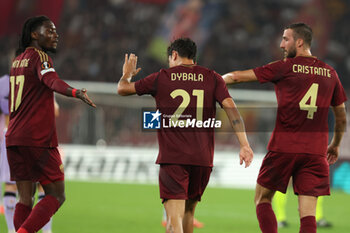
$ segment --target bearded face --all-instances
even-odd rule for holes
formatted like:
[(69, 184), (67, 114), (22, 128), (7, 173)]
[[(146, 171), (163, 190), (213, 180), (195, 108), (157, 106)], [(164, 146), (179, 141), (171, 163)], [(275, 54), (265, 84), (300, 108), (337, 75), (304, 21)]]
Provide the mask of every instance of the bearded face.
[(296, 56), (296, 42), (293, 36), (293, 31), (290, 29), (285, 29), (283, 35), (282, 40), (280, 44), (280, 48), (282, 49), (285, 58), (292, 58)]

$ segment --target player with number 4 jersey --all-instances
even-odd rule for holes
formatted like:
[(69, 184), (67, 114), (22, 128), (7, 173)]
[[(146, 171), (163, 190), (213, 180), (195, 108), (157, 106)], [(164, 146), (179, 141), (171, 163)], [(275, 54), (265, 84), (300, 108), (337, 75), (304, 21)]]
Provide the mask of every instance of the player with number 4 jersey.
[[(271, 206), (271, 200), (276, 190), (285, 193), (291, 176), (292, 177), (294, 191), (299, 200), (300, 232), (316, 233), (316, 222), (315, 217), (317, 197), (330, 194), (329, 185), (329, 165), (335, 163), (338, 157), (339, 146), (345, 129), (346, 121), (345, 104), (346, 96), (335, 69), (311, 55), (312, 28), (303, 23), (296, 23), (285, 28), (280, 46), (285, 55), (284, 59), (258, 68), (242, 71), (237, 71), (226, 74), (222, 76), (227, 84), (253, 81), (257, 81), (261, 83), (270, 82), (274, 83), (278, 106), (275, 128), (272, 134), (268, 147), (269, 151), (265, 157), (258, 176), (255, 199), (257, 216), (262, 233), (277, 233), (277, 221)], [(328, 112), (331, 105), (335, 116), (335, 125), (333, 138), (328, 148)]]
[(274, 83), (276, 95), (278, 103), (277, 117), (274, 131), (268, 146), (268, 150), (277, 152), (298, 153), (303, 153), (324, 155), (327, 149), (328, 137), (328, 118), (329, 106), (337, 106), (343, 103), (346, 99), (345, 93), (336, 72), (332, 67), (312, 56), (297, 56), (252, 69), (260, 83), (270, 82)]

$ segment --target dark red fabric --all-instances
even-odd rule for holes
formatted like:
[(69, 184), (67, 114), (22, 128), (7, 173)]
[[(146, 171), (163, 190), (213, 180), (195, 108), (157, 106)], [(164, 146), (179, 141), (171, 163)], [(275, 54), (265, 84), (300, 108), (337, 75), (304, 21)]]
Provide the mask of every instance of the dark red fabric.
[(57, 148), (28, 147), (18, 146), (12, 146), (7, 148), (8, 160), (11, 172), (11, 180), (18, 181), (26, 180), (30, 180), (34, 182), (39, 182), (43, 185), (57, 181), (61, 181), (64, 180), (63, 164), (58, 150)]
[[(179, 65), (168, 69), (163, 69), (158, 72), (152, 74), (147, 77), (136, 82), (135, 87), (138, 95), (151, 94), (155, 99), (157, 108), (162, 115), (161, 123), (169, 124), (170, 119), (178, 109), (181, 104), (185, 106), (180, 108), (183, 110), (181, 120), (192, 119), (197, 119), (197, 113), (202, 110), (202, 119), (205, 120), (214, 118), (216, 114), (216, 102), (221, 104), (224, 99), (231, 98), (224, 81), (220, 75), (213, 71), (204, 67), (198, 66), (183, 66)], [(213, 166), (214, 138), (214, 128), (198, 128), (200, 127), (186, 128), (175, 127), (168, 128), (162, 127), (158, 132), (159, 154), (156, 162), (160, 164), (182, 164), (202, 166)], [(198, 107), (198, 102), (203, 102), (203, 107)], [(203, 96), (203, 101), (200, 97)]]
[(206, 187), (209, 181), (210, 176), (212, 169), (211, 167), (206, 167), (186, 165), (166, 164), (160, 164), (159, 179), (160, 196), (163, 200), (174, 199), (188, 200), (188, 199), (200, 201)]
[(262, 203), (256, 206), (256, 212), (259, 223), (260, 228), (262, 232), (263, 233), (277, 233), (277, 221), (271, 205), (270, 203)]
[[(330, 105), (335, 106), (339, 105), (346, 101), (346, 95), (335, 70), (330, 66), (314, 57), (297, 56), (297, 57), (279, 61), (260, 67), (253, 69), (260, 83), (270, 82), (274, 83), (278, 106), (275, 128), (271, 137), (268, 147), (269, 151), (292, 153), (304, 153), (325, 155), (328, 143), (328, 114)], [(308, 97), (306, 104), (310, 104), (310, 100), (315, 100), (316, 110), (310, 119), (309, 111), (303, 110), (300, 105), (304, 97)], [(314, 95), (314, 98), (310, 97), (310, 93)]]
[(317, 226), (315, 216), (307, 216), (302, 218), (301, 217), (300, 224), (300, 229), (299, 233), (316, 233), (317, 231)]
[(31, 47), (26, 49), (25, 52), (16, 57), (12, 66), (10, 73), (10, 81), (11, 85), (9, 98), (10, 102), (10, 120), (6, 137), (7, 146), (26, 146), (49, 147), (57, 147), (57, 140), (55, 119), (54, 112), (54, 95), (53, 91), (45, 85), (43, 80), (48, 76), (57, 75), (53, 67), (51, 58), (45, 53), (36, 49)]
[(16, 205), (14, 215), (14, 222), (15, 230), (18, 231), (18, 230), (30, 214), (32, 210), (32, 208), (23, 204), (19, 202)]
[(306, 154), (282, 153), (276, 152), (268, 152), (264, 159), (260, 169), (257, 182), (262, 186), (272, 190), (276, 190), (285, 193), (291, 176), (292, 177), (294, 192), (299, 195), (317, 196), (330, 195), (329, 165), (325, 156)]
[(52, 90), (63, 95), (67, 95), (67, 89), (71, 87), (65, 82), (58, 77), (57, 73), (53, 72), (49, 72), (42, 80), (44, 84)]
[(54, 197), (50, 195), (46, 195), (41, 201), (36, 204), (31, 213), (21, 227), (22, 228), (26, 229), (28, 233), (34, 233), (39, 231), (50, 219), (53, 216), (60, 206), (58, 200)]

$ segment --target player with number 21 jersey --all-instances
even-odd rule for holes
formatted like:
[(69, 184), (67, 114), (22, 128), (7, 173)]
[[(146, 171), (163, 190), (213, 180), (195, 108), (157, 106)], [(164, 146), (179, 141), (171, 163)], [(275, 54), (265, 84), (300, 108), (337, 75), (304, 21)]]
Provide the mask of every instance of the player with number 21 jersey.
[[(157, 107), (164, 116), (176, 116), (177, 118), (181, 115), (195, 117), (204, 120), (215, 117), (216, 102), (221, 104), (224, 99), (231, 98), (223, 80), (217, 73), (204, 67), (196, 65), (180, 65), (168, 69), (164, 69), (136, 82), (135, 87), (138, 95), (149, 94), (153, 95), (157, 103)], [(156, 163), (167, 163), (188, 164), (202, 166), (213, 166), (214, 139), (214, 129), (200, 130), (193, 128), (187, 130), (182, 128), (175, 127), (170, 129), (161, 128), (158, 132), (159, 148), (159, 155)]]

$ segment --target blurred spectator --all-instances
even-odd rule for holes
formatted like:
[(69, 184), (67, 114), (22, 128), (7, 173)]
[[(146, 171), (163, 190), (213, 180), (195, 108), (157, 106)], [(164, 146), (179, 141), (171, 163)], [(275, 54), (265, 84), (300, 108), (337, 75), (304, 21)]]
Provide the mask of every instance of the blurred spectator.
[[(325, 60), (335, 66), (345, 87), (350, 89), (350, 80), (345, 78), (350, 75), (350, 45), (349, 41), (350, 33), (346, 28), (350, 19), (349, 2), (344, 0), (310, 0), (306, 1), (294, 0), (255, 0), (249, 1), (239, 0), (235, 1), (225, 0), (219, 0), (225, 7), (221, 8), (221, 14), (210, 29), (210, 34), (199, 55), (199, 63), (223, 73), (231, 69), (232, 65), (238, 69), (261, 65), (269, 61), (280, 59), (282, 54), (274, 45), (279, 42), (281, 28), (293, 21), (301, 19), (317, 25), (315, 34), (317, 35), (330, 28), (326, 38), (315, 38), (316, 42), (325, 40), (328, 42), (326, 47)], [(61, 1), (60, 17), (56, 17), (59, 24), (60, 45), (55, 61), (55, 66), (65, 80), (75, 80), (113, 82), (117, 82), (120, 76), (119, 71), (123, 61), (123, 53), (128, 52), (138, 52), (140, 65), (145, 68), (138, 77), (142, 77), (162, 65), (149, 55), (147, 49), (157, 30), (164, 22), (160, 21), (168, 4), (175, 1), (161, 0), (140, 0), (136, 1), (116, 0), (78, 0), (66, 1), (58, 0), (57, 6)], [(16, 19), (9, 17), (8, 28), (14, 27), (0, 37), (0, 47), (3, 52), (0, 56), (1, 62), (6, 58), (6, 53), (10, 49), (16, 47), (19, 31), (16, 27), (19, 17), (23, 18), (23, 6), (28, 5), (25, 0), (20, 0), (12, 4), (12, 9), (15, 13)], [(47, 12), (39, 6), (42, 0), (35, 0), (27, 12), (27, 16), (38, 12), (44, 14), (53, 12)], [(0, 63), (0, 74), (9, 73), (5, 62)], [(310, 11), (311, 7), (327, 15), (314, 16)], [(174, 0), (179, 2), (179, 8), (192, 0)], [(209, 4), (214, 0), (196, 0), (203, 3), (199, 7)], [(323, 19), (324, 27), (318, 27), (317, 22), (319, 16)], [(250, 88), (259, 88), (259, 86), (248, 86)], [(7, 0), (1, 4), (6, 4)]]

